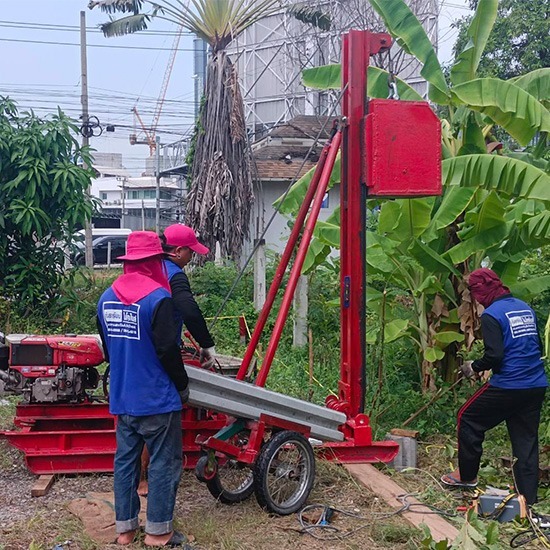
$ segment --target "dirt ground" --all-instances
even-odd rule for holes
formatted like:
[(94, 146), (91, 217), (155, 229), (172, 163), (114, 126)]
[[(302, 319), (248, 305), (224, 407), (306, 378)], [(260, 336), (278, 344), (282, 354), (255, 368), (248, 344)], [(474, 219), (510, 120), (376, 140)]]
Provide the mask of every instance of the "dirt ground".
[[(396, 516), (381, 520), (379, 514), (391, 512), (389, 508), (355, 481), (343, 468), (319, 461), (315, 486), (308, 503), (322, 503), (357, 513), (369, 519), (361, 520), (337, 515), (331, 524), (339, 529), (339, 537), (355, 529), (360, 530), (341, 540), (318, 540), (307, 534), (300, 533), (300, 525), (295, 515), (284, 517), (270, 516), (260, 508), (253, 497), (244, 503), (233, 506), (227, 506), (216, 502), (204, 485), (198, 482), (192, 472), (185, 472), (179, 488), (175, 518), (177, 528), (191, 536), (197, 549), (251, 550), (264, 549), (293, 549), (297, 547), (307, 549), (372, 549), (385, 548), (406, 549), (419, 548), (420, 536), (402, 517)], [(92, 550), (121, 548), (114, 544), (104, 546), (93, 541), (83, 530), (82, 523), (68, 511), (68, 504), (74, 499), (84, 497), (91, 492), (107, 492), (112, 490), (112, 475), (59, 476), (46, 496), (33, 498), (29, 495), (36, 477), (27, 471), (22, 454), (0, 440), (0, 549), (5, 550), (49, 550), (60, 544), (67, 542), (62, 548), (73, 550)], [(128, 548), (146, 548), (140, 541)]]

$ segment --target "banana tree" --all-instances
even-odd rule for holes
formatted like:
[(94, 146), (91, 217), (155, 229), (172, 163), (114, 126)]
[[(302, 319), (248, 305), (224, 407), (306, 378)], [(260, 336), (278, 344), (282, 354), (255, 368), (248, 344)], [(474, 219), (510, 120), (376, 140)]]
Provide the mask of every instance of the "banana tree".
[[(550, 285), (550, 275), (515, 286), (522, 261), (529, 251), (550, 242), (550, 180), (547, 164), (542, 158), (550, 125), (550, 115), (545, 104), (549, 99), (550, 69), (542, 69), (511, 81), (476, 77), (476, 71), (497, 13), (498, 0), (480, 0), (468, 31), (469, 41), (452, 66), (447, 81), (424, 29), (403, 0), (369, 0), (396, 41), (423, 64), (422, 74), (430, 86), (429, 97), (442, 113), (443, 196), (368, 203), (367, 208), (380, 210), (377, 229), (367, 232), (367, 273), (381, 275), (389, 284), (405, 290), (410, 296), (411, 312), (405, 323), (400, 319), (400, 334), (409, 336), (417, 347), (421, 360), (421, 376), (423, 389), (434, 389), (438, 374), (450, 378), (455, 370), (453, 363), (459, 345), (473, 344), (476, 316), (461, 278), (464, 274), (487, 261), (519, 295), (525, 297)], [(328, 220), (318, 223), (305, 268), (312, 269), (326, 258), (332, 248), (339, 246), (339, 213), (335, 212)], [(340, 65), (304, 70), (304, 85), (323, 89), (340, 87)], [(537, 139), (539, 144), (531, 154), (506, 154), (493, 142), (492, 132), (498, 125), (523, 147)], [(294, 187), (279, 207), (290, 214), (302, 196), (311, 176), (307, 173)], [(376, 78), (382, 71), (369, 68), (368, 96), (385, 97), (382, 81)], [(402, 99), (416, 99), (414, 91), (403, 82), (398, 82)], [(381, 307), (371, 288), (368, 306)]]
[[(104, 23), (101, 27), (106, 37), (119, 36), (146, 29), (153, 18), (169, 21), (188, 30), (209, 43), (210, 49), (205, 88), (205, 96), (197, 124), (197, 134), (191, 171), (192, 175), (186, 210), (186, 223), (200, 233), (202, 241), (213, 251), (218, 241), (223, 257), (239, 260), (243, 242), (249, 231), (253, 200), (250, 151), (248, 143), (243, 104), (236, 68), (225, 51), (229, 44), (255, 22), (280, 10), (279, 0), (192, 0), (188, 2), (176, 0), (90, 0), (90, 9), (97, 7), (108, 14), (123, 13), (121, 18)], [(142, 11), (149, 6), (150, 12)]]

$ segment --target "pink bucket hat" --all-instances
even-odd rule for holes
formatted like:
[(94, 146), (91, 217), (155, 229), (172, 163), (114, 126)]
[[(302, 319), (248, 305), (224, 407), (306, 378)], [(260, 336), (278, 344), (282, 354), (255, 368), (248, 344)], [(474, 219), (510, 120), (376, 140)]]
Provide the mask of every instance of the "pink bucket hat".
[(161, 242), (157, 234), (151, 231), (134, 231), (128, 236), (127, 249), (127, 253), (124, 255), (117, 258), (117, 259), (126, 261), (139, 260), (164, 254), (163, 253)]
[(178, 247), (187, 247), (201, 255), (209, 254), (209, 248), (198, 242), (197, 237), (192, 228), (181, 224), (174, 224), (167, 227), (164, 231), (164, 236), (166, 240), (166, 244), (169, 246)]

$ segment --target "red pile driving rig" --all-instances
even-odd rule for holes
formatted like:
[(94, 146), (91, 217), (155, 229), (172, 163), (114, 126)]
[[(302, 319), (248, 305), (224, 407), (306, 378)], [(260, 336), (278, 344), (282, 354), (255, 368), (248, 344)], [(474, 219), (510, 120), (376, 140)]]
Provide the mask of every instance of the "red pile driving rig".
[[(340, 462), (389, 462), (399, 449), (393, 441), (373, 442), (369, 418), (364, 412), (365, 380), (365, 222), (367, 197), (415, 197), (441, 194), (441, 138), (439, 121), (427, 103), (382, 99), (366, 100), (367, 72), (370, 56), (391, 48), (390, 35), (351, 30), (342, 37), (342, 112), (323, 151), (279, 265), (240, 368), (236, 380), (200, 369), (197, 360), (184, 355), (190, 378), (190, 405), (184, 408), (182, 428), (186, 468), (194, 467), (198, 478), (206, 482), (211, 493), (225, 503), (238, 502), (255, 493), (260, 504), (271, 513), (290, 514), (302, 507), (312, 488), (315, 464), (311, 443), (318, 438), (318, 455)], [(97, 386), (99, 379), (95, 367), (100, 361), (98, 343), (86, 337), (32, 337), (13, 341), (10, 361), (0, 371), (7, 388), (23, 394), (26, 402), (18, 405), (14, 424), (20, 429), (0, 433), (24, 453), (29, 469), (35, 473), (112, 472), (115, 447), (114, 420), (105, 404), (88, 400), (86, 390)], [(341, 228), (341, 350), (340, 373), (337, 396), (328, 396), (325, 408), (263, 389), (274, 357), (339, 148), (342, 156), (340, 194)], [(270, 340), (254, 384), (244, 382), (284, 274), (299, 240), (299, 245)]]

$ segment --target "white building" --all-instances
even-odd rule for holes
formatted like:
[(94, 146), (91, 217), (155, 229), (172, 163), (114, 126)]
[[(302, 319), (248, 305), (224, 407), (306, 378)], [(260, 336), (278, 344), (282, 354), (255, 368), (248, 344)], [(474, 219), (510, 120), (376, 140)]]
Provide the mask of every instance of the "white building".
[[(100, 200), (101, 212), (105, 217), (120, 219), (120, 227), (135, 230), (155, 230), (156, 220), (156, 205), (157, 182), (154, 176), (131, 177), (126, 169), (122, 168), (122, 154), (110, 154), (108, 159), (96, 153), (93, 167), (99, 176), (92, 181), (91, 191), (93, 196)], [(181, 178), (160, 178), (159, 185), (160, 201), (160, 225), (162, 229), (179, 219), (182, 195)], [(110, 163), (105, 165), (99, 163)]]

